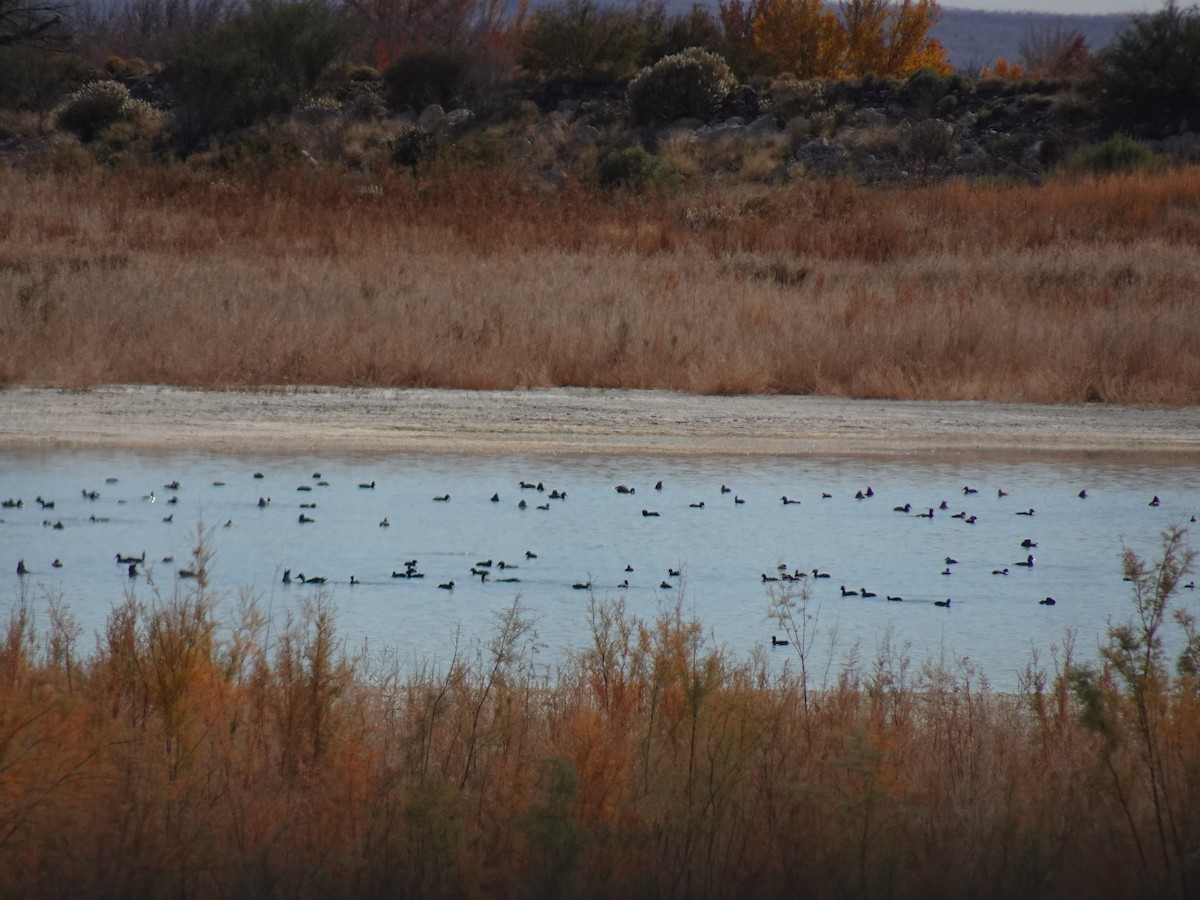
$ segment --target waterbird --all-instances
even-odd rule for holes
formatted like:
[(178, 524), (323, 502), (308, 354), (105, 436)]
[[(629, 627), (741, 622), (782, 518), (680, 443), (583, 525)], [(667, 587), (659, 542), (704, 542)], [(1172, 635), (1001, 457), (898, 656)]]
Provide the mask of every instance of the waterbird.
[(617, 585), (617, 587), (622, 589), (626, 589), (630, 586), (627, 578)]
[(377, 483), (373, 480), (369, 482), (359, 483), (358, 486), (361, 489), (374, 489)]
[(1008, 492), (1002, 489), (997, 489), (997, 497), (1002, 498), (1008, 496)]
[(964, 519), (967, 517), (967, 513), (964, 511), (960, 511), (960, 512), (952, 515), (951, 518), (954, 519)]
[(92, 490), (83, 489), (82, 494), (84, 498), (94, 501), (99, 499), (100, 495), (98, 491)]
[(761, 579), (763, 583), (772, 582), (778, 582), (779, 578), (775, 576), (770, 576), (762, 572)]
[(539, 504), (536, 508), (542, 511), (548, 511), (550, 508), (549, 502), (545, 504)]
[(856, 590), (848, 590), (843, 584), (840, 589), (841, 591), (841, 596), (845, 597), (854, 596), (859, 596), (859, 592)]
[(939, 505), (939, 509), (944, 511), (948, 509), (947, 501), (942, 500)]
[(544, 492), (545, 488), (543, 482), (539, 481), (536, 486), (536, 490), (539, 492)]
[(526, 501), (523, 499), (518, 502), (518, 508), (522, 510), (526, 509), (527, 507)]
[(821, 497), (822, 495), (822, 499), (830, 499), (832, 498), (832, 494), (827, 492), (822, 492)]
[(874, 492), (871, 486), (869, 484), (866, 488), (865, 495), (868, 499), (874, 496)]
[(1081, 499), (1085, 499), (1088, 497), (1088, 493), (1086, 489), (1081, 489), (1077, 496)]
[(255, 472), (252, 477), (255, 479), (262, 479), (266, 476), (261, 472)]
[(496, 579), (497, 583), (519, 583), (520, 579), (516, 577), (512, 576), (508, 577)]
[(728, 488), (725, 484), (722, 484), (720, 488), (720, 494), (732, 493), (732, 489)]
[(641, 513), (643, 517), (656, 517), (660, 515), (657, 511), (651, 511), (647, 509), (643, 509)]
[(1035, 515), (1035, 511), (1032, 507), (1027, 510), (1016, 511), (1015, 515), (1030, 516)]
[(700, 509), (704, 509), (705, 505), (704, 501), (694, 502), (689, 504), (689, 508)]
[(774, 635), (772, 635), (772, 646), (789, 646), (790, 642), (786, 639), (780, 640)]
[(902, 513), (907, 513), (911, 512), (911, 504), (907, 502), (902, 506), (898, 506), (894, 507), (894, 511)]
[(1007, 567), (1004, 568), (991, 570), (993, 575), (999, 575), (1006, 576), (1010, 573)]
[(118, 564), (140, 563), (144, 563), (146, 555), (144, 550), (140, 557), (136, 557), (129, 555), (116, 554), (116, 560)]
[(449, 493), (438, 496), (433, 497), (433, 500), (437, 502), (447, 502), (451, 499)]
[(136, 578), (140, 574), (137, 569), (137, 563), (130, 563), (127, 570), (129, 578)]
[(42, 509), (53, 509), (55, 506), (55, 502), (44, 500), (40, 495), (35, 498), (40, 505)]
[(296, 578), (303, 584), (326, 584), (326, 578), (322, 576), (307, 577), (301, 572)]
[(119, 479), (115, 477), (106, 477), (106, 484), (113, 484), (118, 483)]
[(933, 508), (929, 508), (926, 513), (919, 513), (915, 516), (921, 518), (926, 518), (932, 520), (934, 516), (934, 512)]
[(944, 601), (934, 601), (934, 605), (939, 607), (950, 608), (952, 600), (948, 598)]
[(974, 515), (970, 515), (965, 521), (966, 524), (973, 525), (977, 523), (977, 517)]
[(861, 490), (858, 490), (855, 495), (855, 500), (861, 500), (865, 499), (865, 496)]
[(1189, 582), (1183, 586), (1186, 589), (1191, 590), (1195, 590), (1196, 586), (1194, 580)]
[(1029, 554), (1025, 560), (1016, 562), (1015, 565), (1019, 566), (1033, 568), (1035, 560), (1032, 554)]
[(19, 559), (16, 570), (17, 576), (22, 576), (30, 574), (30, 570), (26, 566), (23, 559)]
[(812, 569), (812, 574), (814, 578), (829, 578), (832, 576), (828, 573), (824, 573), (820, 572), (817, 568)]
[(182, 579), (191, 579), (198, 577), (197, 571), (190, 569), (178, 569), (178, 577)]
[(1051, 606), (1056, 605), (1056, 600), (1052, 597), (1047, 597), (1044, 599), (1039, 601), (1039, 605), (1044, 605)]
[(479, 567), (489, 567), (489, 568), (493, 565), (493, 561), (490, 557), (489, 559), (485, 560), (478, 561), (474, 564)]
[(1149, 503), (1148, 505), (1152, 507), (1156, 507), (1160, 506), (1161, 502), (1159, 496), (1155, 495)]
[(577, 582), (572, 584), (572, 588), (576, 590), (590, 590), (592, 586), (591, 580), (585, 582)]
[(500, 498), (498, 492), (496, 492), (491, 496), (490, 501), (496, 503), (500, 502)]
[(315, 472), (311, 475), (314, 480), (318, 480), (322, 478), (322, 476), (320, 472)]
[(260, 496), (256, 505), (260, 508), (266, 508), (270, 503), (270, 498), (262, 496)]
[(670, 583), (664, 580), (660, 582), (660, 589), (669, 590), (674, 588)]
[(948, 576), (952, 574), (952, 573), (949, 567), (946, 567), (940, 574), (944, 576)]
[(308, 503), (303, 503), (299, 504), (299, 509), (313, 509), (317, 508), (317, 504), (314, 502)]
[(379, 522), (379, 527), (385, 528), (390, 527), (390, 520), (386, 517)]
[(962, 490), (964, 495), (970, 495), (978, 493), (978, 490), (969, 486), (964, 486)]
[(211, 486), (218, 487), (222, 487), (226, 485), (226, 482), (222, 481), (213, 481)]
[(178, 480), (174, 480), (163, 485), (164, 489), (173, 490), (180, 490), (180, 483)]
[(1027, 538), (1021, 541), (1020, 547), (1027, 549), (1031, 548), (1035, 548), (1039, 545), (1031, 539)]
[(947, 555), (944, 559), (944, 563), (948, 566), (958, 564), (958, 560)]
[(525, 551), (525, 556), (526, 560), (538, 558), (536, 553), (529, 550)]
[(897, 596), (888, 595), (885, 599), (889, 602), (903, 602), (903, 597)]
[(735, 495), (734, 500), (735, 505), (743, 505), (746, 501), (738, 496)]
[(454, 582), (451, 580), (444, 583), (439, 584), (437, 588), (450, 591), (454, 590)]
[(298, 521), (301, 524), (314, 523), (315, 519), (306, 515), (302, 512), (299, 516)]
[(52, 526), (53, 530), (64, 530), (64, 525), (62, 521), (58, 519)]
[(631, 564), (627, 564), (624, 571), (627, 573), (631, 573), (635, 571)]
[(635, 488), (627, 486), (623, 484), (619, 484), (615, 486), (615, 491), (620, 494), (635, 494), (636, 492)]
[(660, 480), (655, 483), (655, 491), (663, 491), (663, 482)]
[(785, 494), (781, 498), (783, 505), (800, 505), (802, 501), (789, 499)]
[(873, 598), (877, 597), (877, 593), (869, 591), (865, 588), (860, 588), (860, 596), (863, 598)]
[(51, 564), (52, 568), (62, 568), (63, 564), (59, 558), (55, 558)]
[(167, 502), (168, 505), (176, 505), (178, 502), (178, 496), (172, 496)]
[(171, 523), (173, 520), (173, 513), (172, 513), (162, 518), (164, 523)]
[(668, 577), (680, 577), (682, 571), (678, 569), (668, 568)]
[(519, 566), (515, 564), (506, 563), (505, 561), (501, 560), (497, 563), (499, 569), (507, 569), (518, 568)]
[(354, 575), (350, 575), (350, 585), (353, 586), (361, 584), (361, 583)]

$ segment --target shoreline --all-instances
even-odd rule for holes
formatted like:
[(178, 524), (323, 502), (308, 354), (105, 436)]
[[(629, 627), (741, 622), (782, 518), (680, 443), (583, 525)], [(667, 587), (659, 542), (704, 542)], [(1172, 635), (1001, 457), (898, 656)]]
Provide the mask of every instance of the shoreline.
[(971, 401), (883, 401), (783, 395), (701, 396), (664, 391), (563, 388), (504, 391), (306, 387), (274, 387), (257, 390), (205, 390), (156, 385), (110, 385), (89, 389), (10, 388), (0, 391), (0, 450), (93, 449), (289, 453), (312, 452), (387, 453), (408, 452), (496, 454), (521, 453), (762, 456), (964, 454), (997, 455), (1101, 454), (1107, 457), (1200, 458), (1200, 406), (1164, 409), (1103, 406), (1052, 406)]

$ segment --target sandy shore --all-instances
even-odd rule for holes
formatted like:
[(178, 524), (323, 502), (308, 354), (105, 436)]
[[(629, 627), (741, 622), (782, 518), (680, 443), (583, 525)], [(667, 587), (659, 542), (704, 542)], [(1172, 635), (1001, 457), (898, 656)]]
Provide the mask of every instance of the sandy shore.
[(1200, 408), (1151, 409), (1099, 406), (1068, 407), (966, 402), (853, 401), (816, 397), (770, 396), (703, 397), (666, 392), (554, 389), (505, 392), (316, 388), (239, 391), (205, 391), (138, 385), (79, 390), (11, 389), (0, 392), (0, 450), (71, 448), (189, 449), (236, 452), (497, 452), (796, 455), (801, 454), (1021, 453), (1074, 453), (1195, 455), (1200, 459)]

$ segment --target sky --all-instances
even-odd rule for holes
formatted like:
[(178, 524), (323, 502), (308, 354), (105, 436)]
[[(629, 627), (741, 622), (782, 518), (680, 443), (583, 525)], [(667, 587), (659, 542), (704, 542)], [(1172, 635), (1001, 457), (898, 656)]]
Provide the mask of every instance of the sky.
[(1159, 10), (1164, 4), (1163, 0), (1156, 2), (1142, 2), (1142, 0), (939, 0), (942, 8), (951, 7), (975, 10), (988, 10), (1004, 12), (1041, 12), (1063, 14), (1093, 14), (1136, 13)]

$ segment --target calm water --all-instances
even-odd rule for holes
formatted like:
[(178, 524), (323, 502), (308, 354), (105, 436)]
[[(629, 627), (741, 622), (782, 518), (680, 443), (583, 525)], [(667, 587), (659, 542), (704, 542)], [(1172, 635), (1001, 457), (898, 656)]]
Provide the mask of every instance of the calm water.
[[(769, 643), (773, 631), (762, 573), (820, 568), (830, 579), (808, 579), (819, 653), (841, 661), (854, 643), (868, 659), (887, 633), (917, 659), (967, 657), (1000, 689), (1011, 689), (1035, 647), (1046, 653), (1074, 628), (1081, 655), (1092, 656), (1109, 617), (1127, 618), (1130, 594), (1119, 569), (1123, 545), (1152, 557), (1165, 526), (1186, 523), (1200, 508), (1200, 475), (1194, 466), (1133, 465), (1083, 461), (998, 459), (674, 458), (408, 455), (335, 458), (91, 452), (0, 455), (0, 498), (23, 498), (26, 507), (0, 509), (1, 611), (20, 598), (19, 558), (33, 571), (23, 579), (35, 609), (60, 594), (90, 636), (131, 588), (144, 600), (152, 597), (146, 574), (131, 579), (116, 555), (146, 556), (145, 572), (161, 594), (171, 595), (179, 568), (187, 567), (199, 523), (212, 528), (210, 580), (232, 606), (237, 589), (250, 588), (275, 615), (292, 608), (318, 587), (280, 583), (283, 571), (327, 578), (347, 644), (391, 647), (408, 663), (445, 660), (458, 630), (467, 641), (490, 636), (495, 615), (519, 594), (538, 621), (542, 661), (549, 669), (587, 641), (587, 593), (571, 585), (590, 580), (598, 596), (625, 596), (631, 612), (649, 618), (678, 595), (720, 643), (741, 657)], [(392, 578), (413, 558), (424, 579)], [(476, 563), (493, 560), (487, 584), (469, 572)], [(878, 593), (877, 598), (842, 597), (842, 587)], [(544, 484), (545, 492), (518, 489), (521, 480)], [(1181, 604), (1196, 607), (1196, 591), (1182, 591)], [(977, 517), (974, 526), (952, 516), (960, 512)], [(617, 494), (616, 484), (630, 485), (636, 494)], [(1031, 551), (1033, 568), (1015, 566)], [(552, 490), (566, 491), (566, 500), (548, 499)], [(935, 507), (931, 520), (914, 515)], [(870, 485), (874, 497), (855, 500)], [(501, 559), (519, 567), (500, 571)], [(950, 597), (950, 610), (933, 605)]]

